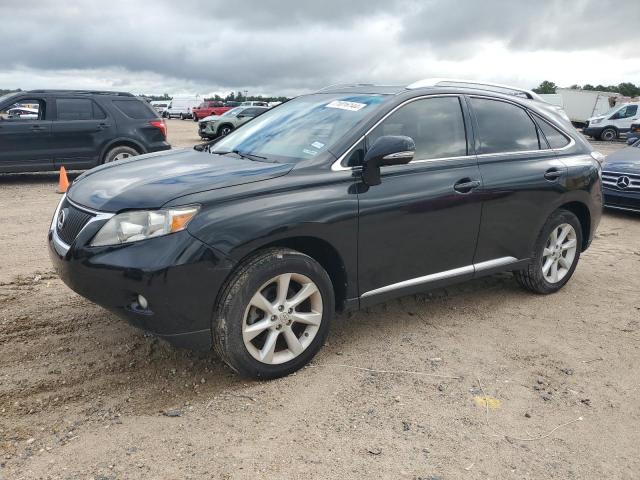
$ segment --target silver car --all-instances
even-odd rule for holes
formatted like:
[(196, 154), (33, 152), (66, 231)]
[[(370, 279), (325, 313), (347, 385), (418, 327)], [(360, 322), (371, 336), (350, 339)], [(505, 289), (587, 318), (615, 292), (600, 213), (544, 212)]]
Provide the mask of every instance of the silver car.
[(199, 122), (199, 134), (202, 139), (212, 139), (229, 134), (233, 130), (268, 110), (268, 107), (248, 106), (250, 107), (240, 106), (227, 111), (223, 114), (206, 117)]

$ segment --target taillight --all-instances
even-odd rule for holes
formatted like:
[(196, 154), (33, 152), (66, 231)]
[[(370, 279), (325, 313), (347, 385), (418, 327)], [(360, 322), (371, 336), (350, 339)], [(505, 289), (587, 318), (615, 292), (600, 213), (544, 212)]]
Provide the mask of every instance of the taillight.
[(149, 124), (154, 127), (160, 130), (160, 131), (165, 139), (167, 138), (167, 128), (164, 119), (162, 120), (158, 120), (150, 121)]

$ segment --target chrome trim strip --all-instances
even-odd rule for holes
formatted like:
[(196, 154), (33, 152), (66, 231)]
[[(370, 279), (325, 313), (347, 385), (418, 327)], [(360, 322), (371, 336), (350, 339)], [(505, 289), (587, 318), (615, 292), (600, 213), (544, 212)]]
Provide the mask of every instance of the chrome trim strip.
[(59, 203), (54, 214), (50, 228), (50, 232), (57, 251), (62, 256), (66, 255), (70, 248), (70, 246), (60, 239), (57, 233), (56, 224), (60, 208), (65, 199), (74, 207), (94, 215), (83, 227), (78, 233), (79, 236), (87, 226), (97, 221), (107, 220), (114, 216), (114, 213), (105, 213), (89, 209), (76, 204), (66, 197), (68, 196), (65, 193)]
[[(457, 94), (441, 94), (423, 95), (409, 99), (395, 107), (384, 116), (360, 137), (354, 142), (352, 146), (343, 153), (331, 166), (331, 170), (336, 171), (351, 171), (360, 169), (362, 166), (346, 167), (341, 165), (347, 156), (351, 153), (355, 146), (363, 140), (366, 136), (389, 116), (397, 110), (405, 105), (414, 101), (430, 98), (447, 97), (460, 97), (465, 95), (475, 98), (484, 98), (512, 104), (520, 108), (527, 110), (524, 106), (506, 99), (489, 96), (475, 95), (469, 95), (462, 93)], [(438, 161), (459, 159), (466, 158), (480, 158), (492, 156), (501, 156), (547, 152), (553, 153), (568, 150), (576, 145), (575, 139), (565, 131), (555, 125), (552, 125), (571, 140), (569, 144), (559, 149), (544, 149), (524, 151), (492, 153), (488, 154), (469, 155), (453, 157), (445, 157), (430, 159), (418, 160), (414, 160), (410, 162), (412, 164), (430, 161)]]
[(636, 212), (640, 213), (640, 208), (637, 209), (622, 207), (611, 205), (604, 203), (603, 206), (607, 208), (626, 211)]
[(509, 256), (507, 257), (502, 257), (470, 265), (458, 268), (435, 273), (399, 282), (382, 287), (363, 293), (359, 298), (365, 298), (395, 290), (413, 286), (415, 286), (462, 275), (505, 266), (517, 262), (517, 258)]
[(102, 212), (91, 209), (75, 203), (71, 199), (67, 198), (67, 201), (76, 208), (95, 215), (100, 215), (104, 213)]
[(511, 256), (507, 256), (486, 261), (475, 264), (474, 265), (475, 272), (496, 268), (508, 265), (516, 262), (519, 260), (516, 258)]
[(414, 151), (400, 151), (402, 152), (398, 152), (387, 155), (383, 157), (383, 160), (404, 159), (405, 158), (413, 158), (414, 154)]
[(473, 265), (467, 266), (445, 271), (411, 279), (400, 282), (369, 291), (361, 295), (361, 298), (363, 298), (403, 288), (422, 284), (475, 272)]

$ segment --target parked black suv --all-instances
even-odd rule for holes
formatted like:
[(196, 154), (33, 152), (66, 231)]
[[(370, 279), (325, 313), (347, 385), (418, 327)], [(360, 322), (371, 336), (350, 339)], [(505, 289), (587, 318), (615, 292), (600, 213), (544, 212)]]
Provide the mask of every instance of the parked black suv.
[(245, 376), (268, 378), (289, 374), (307, 363), (324, 343), (334, 311), (365, 307), (398, 296), (502, 271), (512, 271), (523, 287), (541, 294), (555, 293), (570, 279), (600, 220), (602, 205), (601, 168), (589, 144), (550, 106), (533, 99), (481, 89), (427, 86), (422, 83), (408, 87), (345, 86), (299, 97), (265, 113), (222, 138), (196, 150), (176, 151), (157, 159), (152, 156), (100, 167), (78, 177), (56, 210), (49, 234), (50, 255), (60, 276), (69, 287), (139, 327), (155, 333), (177, 345), (215, 349), (231, 367)]
[[(33, 90), (0, 96), (0, 172), (21, 172), (55, 170), (63, 166), (68, 169), (86, 169), (105, 163), (145, 153), (171, 149), (166, 140), (166, 127), (163, 121), (147, 102), (128, 93), (87, 91)], [(25, 114), (15, 114), (15, 108), (26, 106)]]

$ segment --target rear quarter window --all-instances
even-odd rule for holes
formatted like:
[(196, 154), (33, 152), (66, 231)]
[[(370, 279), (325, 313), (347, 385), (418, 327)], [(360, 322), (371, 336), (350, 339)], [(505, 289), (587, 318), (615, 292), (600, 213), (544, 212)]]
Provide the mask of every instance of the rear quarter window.
[(157, 118), (157, 113), (145, 102), (133, 99), (131, 100), (114, 100), (113, 103), (116, 108), (126, 116), (132, 119), (153, 119)]
[(563, 134), (557, 129), (547, 122), (536, 115), (535, 118), (544, 136), (549, 144), (550, 148), (555, 149), (563, 148), (569, 144), (570, 140)]

